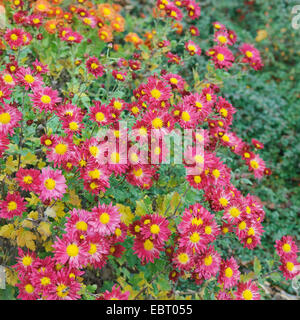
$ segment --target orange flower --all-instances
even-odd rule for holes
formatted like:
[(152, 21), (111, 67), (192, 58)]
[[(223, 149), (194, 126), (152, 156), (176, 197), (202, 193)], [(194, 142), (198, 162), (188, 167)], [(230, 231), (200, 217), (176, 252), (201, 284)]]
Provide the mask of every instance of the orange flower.
[(113, 36), (112, 31), (110, 26), (106, 25), (103, 26), (103, 27), (98, 30), (98, 34), (99, 38), (105, 42), (111, 42), (113, 40)]
[(45, 24), (45, 29), (48, 33), (52, 34), (56, 33), (57, 29), (57, 26), (59, 21), (55, 19), (50, 19), (52, 20), (48, 20)]
[(176, 33), (178, 34), (182, 34), (183, 28), (183, 26), (179, 23), (174, 23), (172, 26), (173, 29), (176, 29)]
[(115, 16), (116, 12), (115, 11), (111, 5), (107, 3), (103, 4), (98, 4), (98, 14), (105, 19), (110, 20), (112, 20)]
[(112, 6), (115, 11), (116, 12), (120, 12), (122, 8), (121, 5), (117, 4), (112, 4)]
[(115, 31), (119, 32), (123, 32), (125, 28), (125, 20), (122, 16), (118, 15), (117, 15), (114, 20), (111, 21), (111, 26)]
[(63, 17), (65, 20), (71, 20), (73, 16), (72, 15), (70, 12), (64, 12)]
[(127, 42), (131, 42), (132, 43), (137, 47), (144, 42), (142, 40), (136, 33), (132, 33), (132, 32), (128, 34), (127, 34), (125, 38), (126, 43)]
[(50, 5), (48, 1), (44, 0), (38, 0), (35, 4), (34, 11), (37, 12), (43, 13), (45, 12), (47, 13), (51, 6)]

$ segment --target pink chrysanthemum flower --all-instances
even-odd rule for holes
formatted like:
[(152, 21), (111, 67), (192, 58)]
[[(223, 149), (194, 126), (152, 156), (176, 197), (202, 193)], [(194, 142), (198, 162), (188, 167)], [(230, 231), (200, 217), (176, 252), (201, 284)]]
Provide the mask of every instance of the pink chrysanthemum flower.
[(259, 155), (255, 155), (254, 158), (247, 160), (246, 162), (249, 168), (249, 170), (253, 172), (255, 177), (259, 179), (261, 179), (264, 175), (265, 167), (266, 169), (265, 163), (263, 159), (261, 159)]
[(11, 48), (11, 49), (15, 50), (19, 47), (23, 46), (24, 44), (23, 40), (24, 32), (22, 29), (18, 29), (14, 28), (15, 29), (7, 29), (5, 34), (4, 37), (5, 41), (8, 43)]
[(240, 276), (240, 272), (238, 269), (239, 267), (236, 261), (232, 256), (230, 259), (226, 260), (222, 260), (220, 271), (218, 279), (218, 283), (223, 285), (224, 289), (232, 288), (233, 287), (238, 283)]
[(54, 270), (49, 268), (42, 268), (39, 270), (34, 269), (32, 274), (31, 275), (32, 282), (34, 286), (39, 293), (42, 297), (47, 297), (49, 291), (54, 289), (54, 283), (56, 275)]
[(12, 135), (14, 132), (14, 128), (19, 127), (20, 125), (20, 121), (22, 118), (22, 113), (16, 108), (6, 104), (4, 104), (4, 109), (1, 105), (0, 108), (0, 135), (8, 135), (6, 134)]
[(80, 234), (87, 235), (90, 230), (89, 222), (91, 221), (90, 213), (85, 210), (77, 209), (73, 209), (70, 213), (70, 217), (67, 217), (67, 221), (65, 226), (67, 233), (73, 235), (73, 234), (77, 234), (82, 235)]
[(143, 263), (145, 261), (147, 264), (149, 261), (153, 263), (155, 258), (159, 258), (160, 252), (162, 250), (162, 246), (156, 243), (149, 239), (144, 240), (138, 237), (134, 240), (133, 250), (136, 255), (140, 258)]
[(130, 293), (131, 292), (127, 291), (123, 293), (122, 292), (120, 287), (116, 285), (114, 285), (111, 291), (106, 290), (103, 294), (102, 297), (99, 298), (99, 300), (128, 300)]
[(12, 267), (15, 268), (17, 270), (20, 275), (28, 275), (31, 271), (32, 273), (33, 268), (35, 268), (37, 264), (37, 261), (35, 253), (28, 250), (27, 249), (27, 253), (25, 252), (20, 248), (18, 248), (18, 252), (17, 263)]
[(2, 71), (0, 74), (0, 79), (2, 83), (10, 88), (13, 88), (16, 84), (16, 79), (8, 72)]
[(11, 219), (16, 216), (22, 216), (23, 212), (27, 211), (26, 210), (26, 205), (25, 207), (26, 202), (24, 200), (18, 192), (14, 192), (16, 193), (8, 193), (5, 199), (6, 200), (0, 200), (0, 217), (8, 219)]
[(156, 242), (162, 244), (167, 241), (170, 236), (171, 233), (168, 227), (169, 221), (165, 218), (157, 214), (153, 214), (149, 216), (150, 223), (145, 224), (145, 222), (142, 226), (141, 231), (141, 236), (145, 239), (150, 238), (150, 237)]
[(53, 161), (54, 163), (54, 167), (56, 167), (61, 165), (67, 161), (71, 154), (73, 154), (72, 146), (72, 142), (70, 138), (70, 137), (65, 138), (58, 136), (57, 136), (51, 148), (47, 152), (47, 158), (49, 162)]
[(58, 92), (49, 87), (42, 87), (38, 88), (35, 88), (33, 94), (29, 94), (28, 96), (31, 97), (31, 101), (33, 102), (34, 107), (38, 108), (42, 113), (43, 109), (47, 113), (48, 111), (53, 112), (56, 108), (56, 104), (61, 102), (61, 98), (58, 97)]
[(110, 235), (114, 233), (115, 229), (119, 226), (121, 217), (119, 211), (119, 209), (111, 204), (108, 205), (99, 203), (98, 206), (93, 208), (92, 211), (92, 218), (90, 223), (93, 228), (95, 232), (97, 232), (102, 235)]
[(226, 47), (217, 46), (208, 50), (207, 55), (211, 56), (215, 65), (215, 68), (220, 69), (227, 69), (231, 67), (235, 59), (234, 56), (230, 50)]
[(9, 87), (2, 83), (1, 78), (0, 81), (0, 102), (3, 103), (4, 103), (5, 98), (7, 100), (9, 100), (11, 96), (11, 94), (12, 93)]
[(181, 92), (182, 91), (184, 90), (184, 87), (186, 83), (185, 81), (180, 75), (176, 74), (168, 73), (170, 74), (163, 75), (162, 78), (167, 81), (171, 85), (172, 89), (176, 89)]
[(204, 252), (199, 258), (195, 259), (196, 263), (196, 271), (199, 272), (204, 279), (209, 279), (212, 277), (216, 276), (220, 268), (221, 261), (221, 257), (219, 253), (215, 250), (213, 246), (212, 246)]
[(229, 292), (221, 290), (218, 293), (218, 294), (216, 298), (218, 300), (233, 300), (233, 299), (232, 295)]
[(100, 236), (97, 234), (94, 235), (86, 238), (86, 241), (89, 247), (88, 252), (88, 258), (87, 263), (89, 263), (95, 267), (98, 268), (102, 268), (103, 266), (106, 262), (106, 256), (110, 253), (109, 249), (109, 244), (105, 238)]
[(47, 300), (76, 300), (80, 299), (80, 295), (78, 293), (81, 288), (81, 284), (71, 278), (64, 271), (63, 273), (61, 270), (57, 272), (54, 282), (54, 286), (48, 291)]
[(49, 72), (48, 67), (48, 66), (43, 64), (36, 59), (32, 64), (33, 68), (37, 74), (47, 74)]
[(185, 48), (189, 53), (192, 56), (196, 54), (197, 55), (201, 55), (201, 48), (195, 43), (193, 41), (189, 40), (189, 41), (185, 43)]
[(289, 258), (296, 257), (298, 252), (298, 248), (295, 242), (291, 236), (287, 235), (282, 237), (281, 240), (276, 240), (276, 242), (275, 246), (277, 254), (281, 257), (285, 258)]
[(259, 51), (253, 46), (249, 44), (245, 43), (239, 48), (239, 49), (242, 54), (244, 54), (244, 56), (242, 60), (243, 63), (248, 63), (254, 70), (258, 70), (262, 68), (264, 66), (263, 65)]
[(123, 82), (124, 82), (126, 78), (127, 72), (121, 72), (117, 70), (113, 70), (112, 72), (112, 76), (117, 80)]
[(37, 289), (34, 286), (31, 279), (29, 279), (29, 276), (25, 276), (25, 277), (21, 279), (21, 282), (16, 284), (19, 290), (19, 294), (17, 297), (18, 299), (25, 300), (36, 300), (39, 298), (39, 294)]
[(237, 292), (235, 293), (237, 301), (238, 300), (260, 300), (260, 297), (259, 290), (256, 284), (250, 280), (244, 283), (242, 282), (238, 283), (237, 290)]
[(300, 264), (297, 260), (297, 256), (290, 258), (281, 257), (281, 264), (279, 265), (279, 269), (281, 270), (286, 280), (291, 279), (293, 279), (300, 274)]
[(35, 169), (26, 169), (20, 168), (16, 174), (16, 179), (21, 188), (26, 191), (30, 191), (39, 192), (40, 178), (40, 171)]
[(32, 70), (30, 68), (26, 68), (20, 67), (22, 68), (19, 68), (15, 75), (17, 80), (18, 80), (20, 85), (24, 86), (27, 91), (30, 88), (34, 89), (32, 88), (40, 87), (43, 83), (42, 78), (38, 75), (34, 75)]
[(61, 199), (67, 188), (66, 182), (65, 178), (62, 173), (61, 170), (53, 170), (50, 168), (43, 168), (42, 171), (40, 178), (41, 182), (40, 187), (40, 197), (42, 201), (48, 200), (52, 200)]
[(89, 115), (91, 120), (95, 122), (100, 125), (106, 125), (112, 122), (112, 117), (110, 113), (109, 112), (109, 108), (107, 108), (107, 106), (103, 104), (102, 105), (100, 101), (94, 101), (92, 102), (96, 105), (95, 106), (90, 108), (90, 113)]
[(173, 262), (174, 267), (180, 270), (190, 270), (194, 265), (195, 261), (193, 256), (192, 251), (185, 248), (179, 248), (173, 255), (172, 264)]
[(94, 57), (89, 57), (89, 58), (86, 62), (86, 67), (89, 73), (93, 74), (96, 78), (101, 77), (105, 74), (104, 67), (103, 67), (97, 57), (92, 56)]
[(88, 245), (85, 241), (83, 242), (76, 239), (67, 234), (64, 234), (62, 239), (58, 238), (58, 236), (53, 246), (55, 250), (54, 257), (56, 261), (62, 264), (68, 263), (69, 267), (80, 268), (85, 265), (86, 265), (88, 257), (88, 249), (89, 251)]

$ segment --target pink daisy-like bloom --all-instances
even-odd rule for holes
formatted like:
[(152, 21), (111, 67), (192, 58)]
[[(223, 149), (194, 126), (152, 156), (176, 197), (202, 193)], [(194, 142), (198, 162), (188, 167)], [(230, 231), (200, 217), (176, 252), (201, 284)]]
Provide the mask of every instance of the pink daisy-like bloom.
[(62, 122), (62, 127), (64, 131), (67, 135), (71, 136), (74, 134), (81, 134), (81, 130), (84, 129), (84, 125), (81, 121), (81, 117), (71, 116), (61, 120)]
[(54, 282), (54, 287), (50, 288), (47, 295), (47, 300), (76, 300), (80, 299), (80, 295), (78, 293), (81, 288), (81, 284), (71, 278), (66, 273), (61, 270), (56, 273), (56, 274)]
[(229, 35), (227, 31), (228, 30), (218, 30), (220, 31), (216, 31), (214, 37), (214, 41), (218, 43), (218, 45), (223, 46), (224, 46), (228, 45), (230, 41), (229, 40)]
[(184, 63), (181, 58), (181, 57), (169, 51), (169, 52), (166, 53), (166, 57), (169, 59), (168, 62), (169, 63), (181, 64), (183, 65)]
[(94, 57), (89, 57), (86, 62), (86, 67), (89, 73), (93, 74), (96, 78), (101, 77), (105, 74), (104, 67), (103, 67), (98, 59), (98, 58)]
[(16, 193), (8, 193), (5, 199), (6, 200), (0, 200), (0, 217), (7, 219), (11, 219), (16, 216), (22, 216), (23, 212), (27, 211), (26, 210), (26, 203), (19, 193), (15, 192)]
[(201, 14), (201, 8), (199, 4), (197, 2), (193, 0), (189, 0), (187, 5), (186, 7), (188, 11), (188, 15), (191, 20), (194, 20), (199, 18)]
[(92, 102), (96, 105), (94, 107), (90, 107), (90, 113), (89, 115), (91, 120), (95, 122), (100, 125), (106, 125), (112, 122), (112, 118), (108, 107), (100, 102), (101, 101), (94, 101)]
[(291, 236), (287, 235), (288, 236), (283, 236), (280, 240), (276, 240), (276, 242), (275, 246), (277, 254), (281, 257), (287, 258), (297, 257), (298, 249), (298, 248), (295, 242)]
[(87, 235), (90, 230), (89, 222), (91, 221), (90, 213), (85, 210), (79, 209), (73, 209), (70, 213), (70, 217), (67, 217), (67, 221), (65, 225), (65, 228), (68, 234), (73, 235), (73, 234), (77, 234), (82, 235), (80, 234)]
[(167, 15), (175, 20), (179, 21), (182, 20), (183, 16), (183, 14), (181, 10), (172, 3), (170, 2), (165, 6), (165, 10), (167, 14)]
[(24, 32), (22, 29), (18, 29), (14, 28), (15, 29), (7, 29), (4, 35), (4, 38), (11, 48), (11, 49), (15, 50), (19, 47), (23, 46), (24, 44), (23, 40)]
[(293, 279), (300, 274), (300, 264), (297, 260), (297, 256), (293, 256), (295, 257), (289, 258), (281, 257), (281, 263), (279, 266), (279, 270), (281, 270), (286, 280)]
[(195, 128), (198, 123), (199, 119), (199, 115), (197, 111), (191, 106), (187, 104), (180, 104), (173, 112), (174, 117), (178, 122), (182, 128)]
[(259, 141), (255, 139), (252, 139), (251, 141), (253, 145), (256, 149), (262, 149), (264, 148), (264, 144)]
[(190, 26), (189, 29), (191, 35), (194, 36), (199, 36), (200, 34), (199, 29), (195, 26)]
[(43, 297), (47, 297), (49, 291), (54, 289), (55, 273), (56, 272), (52, 269), (48, 268), (42, 268), (39, 270), (34, 269), (31, 275), (32, 282), (34, 286), (39, 293)]
[(110, 248), (106, 238), (102, 237), (97, 234), (95, 234), (95, 235), (87, 237), (86, 240), (89, 246), (88, 253), (89, 254), (87, 263), (89, 263), (95, 267), (98, 268), (102, 268), (106, 262), (107, 260), (106, 256), (111, 252), (109, 250)]
[(212, 277), (216, 276), (220, 268), (221, 261), (221, 257), (219, 253), (215, 250), (213, 246), (211, 246), (198, 258), (194, 260), (196, 260), (196, 271), (199, 272), (204, 279), (209, 279)]
[(77, 32), (74, 31), (70, 28), (64, 28), (60, 30), (59, 35), (60, 39), (69, 43), (81, 43), (82, 39), (83, 41), (83, 36)]
[(31, 101), (33, 102), (34, 107), (38, 108), (42, 113), (43, 109), (47, 113), (48, 111), (53, 112), (56, 108), (56, 104), (60, 103), (62, 99), (58, 97), (58, 92), (49, 87), (41, 87), (39, 88), (35, 88), (33, 94), (29, 94), (28, 96), (31, 97)]
[(222, 260), (220, 268), (220, 271), (218, 279), (218, 283), (223, 285), (224, 289), (232, 288), (233, 287), (238, 283), (240, 276), (240, 272), (238, 269), (239, 267), (236, 261), (232, 256), (230, 259), (226, 260)]
[(151, 237), (154, 241), (159, 243), (162, 244), (168, 240), (171, 234), (171, 232), (168, 227), (169, 222), (166, 218), (161, 216), (157, 214), (153, 214), (149, 216), (150, 221), (151, 222), (147, 224), (143, 224), (141, 230), (141, 236), (145, 239), (149, 238)]
[(258, 70), (262, 68), (263, 67), (263, 63), (262, 63), (260, 54), (258, 50), (253, 46), (249, 44), (245, 43), (239, 47), (240, 52), (244, 55), (244, 56), (242, 60), (243, 63), (248, 63), (254, 70)]
[(179, 248), (173, 255), (172, 261), (174, 268), (176, 268), (180, 270), (189, 270), (194, 266), (195, 262), (192, 252), (192, 251), (186, 248)]
[(201, 55), (201, 48), (195, 43), (193, 41), (189, 40), (189, 41), (185, 43), (185, 48), (189, 53), (192, 56), (196, 54), (197, 55)]
[(235, 197), (225, 209), (225, 210), (223, 214), (223, 219), (227, 220), (227, 222), (234, 224), (240, 220), (245, 214), (245, 209), (243, 200), (241, 198), (237, 198)]
[(36, 289), (28, 275), (22, 278), (21, 277), (21, 282), (16, 284), (19, 290), (19, 294), (17, 297), (18, 299), (25, 300), (36, 300), (39, 298), (39, 294), (37, 289)]
[(4, 109), (1, 105), (0, 108), (0, 135), (8, 135), (6, 134), (12, 135), (14, 132), (14, 128), (18, 127), (20, 126), (20, 122), (22, 118), (22, 113), (16, 108), (6, 104), (4, 104)]
[(124, 82), (126, 78), (127, 72), (121, 72), (117, 70), (113, 70), (112, 72), (112, 76), (117, 80), (123, 82)]
[(41, 181), (40, 188), (40, 199), (43, 201), (48, 200), (52, 200), (61, 199), (66, 191), (67, 187), (66, 182), (66, 180), (61, 171), (62, 170), (52, 170), (51, 168), (47, 167), (48, 168), (43, 168), (41, 173), (40, 180)]
[(33, 268), (35, 268), (37, 264), (37, 261), (35, 253), (28, 250), (27, 249), (27, 253), (20, 248), (18, 248), (18, 257), (16, 258), (17, 262), (16, 264), (11, 267), (15, 268), (18, 271), (19, 275), (23, 275), (21, 276), (28, 275), (31, 271), (32, 273)]
[(2, 157), (5, 150), (9, 149), (8, 145), (10, 144), (10, 140), (6, 137), (8, 136), (2, 135), (0, 133), (0, 158)]
[(36, 59), (32, 64), (33, 68), (37, 74), (47, 74), (49, 72), (48, 67), (48, 66), (43, 64)]
[(115, 229), (119, 226), (121, 217), (119, 211), (119, 209), (111, 203), (109, 205), (103, 204), (101, 205), (99, 202), (98, 206), (93, 208), (92, 211), (92, 218), (90, 223), (94, 230), (96, 232), (102, 235), (110, 235), (114, 233)]
[(172, 89), (176, 89), (181, 92), (182, 91), (184, 90), (184, 87), (186, 83), (185, 81), (180, 75), (176, 74), (168, 73), (170, 74), (163, 75), (162, 78), (167, 81), (168, 81), (172, 88)]
[(2, 83), (7, 86), (7, 87), (12, 88), (16, 85), (16, 79), (8, 72), (3, 71), (1, 72), (0, 73), (0, 81), (2, 86)]
[(62, 239), (57, 237), (56, 242), (52, 245), (55, 250), (54, 257), (58, 263), (64, 264), (68, 263), (69, 267), (80, 268), (86, 265), (89, 254), (88, 253), (89, 247), (87, 242), (79, 242), (76, 238), (72, 238), (69, 234), (64, 234)]
[(254, 174), (255, 178), (260, 179), (264, 176), (264, 172), (266, 167), (263, 159), (261, 159), (259, 155), (255, 155), (254, 158), (247, 160), (246, 161), (250, 171), (252, 171)]
[(195, 93), (196, 94), (191, 94), (183, 98), (183, 104), (186, 105), (186, 104), (191, 106), (196, 110), (198, 115), (199, 121), (203, 122), (208, 116), (212, 111), (211, 104), (212, 103), (208, 102), (206, 98), (201, 94)]
[(153, 263), (155, 258), (159, 258), (160, 252), (162, 250), (162, 246), (159, 244), (149, 239), (144, 240), (139, 237), (137, 237), (134, 241), (133, 250), (136, 255), (140, 258), (143, 264), (144, 262), (148, 263), (149, 261)]
[(164, 82), (155, 78), (156, 77), (149, 77), (146, 85), (144, 89), (145, 94), (142, 99), (145, 99), (147, 103), (156, 105), (161, 102), (164, 101), (168, 100), (171, 96), (171, 88)]
[(231, 67), (235, 59), (234, 56), (230, 50), (226, 47), (217, 46), (208, 50), (207, 55), (212, 56), (214, 64), (215, 64), (215, 68), (220, 69), (227, 69)]
[(208, 242), (209, 244), (209, 239), (205, 233), (204, 234), (204, 230), (203, 226), (199, 225), (194, 225), (190, 227), (190, 228), (186, 233), (182, 234), (179, 240), (179, 247), (182, 247), (187, 248), (196, 252), (200, 254), (206, 249)]
[(16, 174), (16, 179), (21, 188), (26, 191), (30, 191), (39, 192), (40, 178), (40, 171), (35, 169), (26, 169), (20, 168)]
[(64, 138), (59, 136), (55, 136), (55, 141), (52, 146), (47, 152), (47, 158), (49, 162), (53, 161), (54, 163), (54, 167), (60, 166), (64, 163), (70, 158), (70, 154), (73, 154), (72, 141), (70, 137)]
[(43, 83), (42, 78), (38, 75), (34, 75), (32, 70), (30, 68), (26, 68), (20, 67), (22, 68), (19, 68), (15, 75), (17, 80), (18, 80), (20, 85), (24, 86), (26, 90), (30, 90), (28, 89), (31, 88), (40, 87)]
[(120, 286), (118, 286), (115, 284), (112, 288), (112, 290), (110, 291), (106, 290), (98, 300), (128, 300), (130, 293), (129, 291), (122, 293)]
[(217, 30), (225, 30), (223, 29), (227, 30), (226, 29), (225, 25), (222, 24), (218, 21), (214, 21), (216, 22), (213, 22), (213, 27)]
[(260, 300), (260, 297), (259, 290), (256, 284), (250, 280), (244, 283), (243, 282), (239, 282), (237, 286), (237, 290), (235, 294), (237, 300)]

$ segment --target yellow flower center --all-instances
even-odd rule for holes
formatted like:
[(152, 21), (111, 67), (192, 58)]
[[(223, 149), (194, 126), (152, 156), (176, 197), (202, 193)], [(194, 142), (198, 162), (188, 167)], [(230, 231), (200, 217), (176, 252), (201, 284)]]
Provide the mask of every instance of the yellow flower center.
[(26, 292), (30, 294), (34, 292), (34, 288), (31, 284), (27, 284), (27, 286), (26, 284), (24, 288)]
[(60, 155), (64, 155), (67, 152), (68, 148), (66, 144), (65, 144), (60, 143), (56, 145), (55, 148), (55, 152)]
[(294, 270), (294, 263), (290, 262), (287, 262), (286, 265), (287, 270), (291, 272), (292, 271)]
[(50, 278), (46, 277), (42, 277), (44, 278), (41, 278), (40, 283), (41, 281), (41, 285), (46, 286), (50, 284), (51, 282)]
[(156, 99), (159, 99), (161, 96), (161, 92), (157, 89), (153, 89), (151, 92), (151, 96)]
[(15, 34), (13, 34), (10, 36), (11, 40), (16, 41), (18, 38), (19, 37)]
[(46, 95), (43, 95), (41, 98), (41, 102), (43, 102), (44, 104), (48, 104), (52, 101), (51, 100), (50, 96)]
[(223, 44), (227, 42), (227, 38), (224, 36), (219, 36), (218, 39), (220, 42), (221, 43)]
[(48, 146), (52, 144), (52, 141), (50, 139), (46, 139), (45, 142), (46, 145)]
[(47, 179), (46, 180), (44, 183), (44, 184), (46, 188), (46, 189), (51, 190), (53, 190), (54, 189), (56, 185), (56, 181), (51, 178)]
[(148, 251), (151, 251), (153, 248), (153, 242), (148, 239), (144, 242), (144, 249)]
[(94, 170), (90, 171), (89, 170), (88, 175), (93, 179), (99, 179), (101, 174), (100, 175), (100, 171), (97, 169)]
[(160, 228), (157, 224), (153, 224), (150, 229), (150, 232), (153, 234), (158, 234), (160, 232)]
[(69, 124), (69, 128), (71, 131), (75, 131), (78, 130), (78, 126), (77, 122), (70, 122)]
[(188, 112), (184, 111), (183, 111), (181, 116), (182, 120), (186, 122), (190, 121), (191, 118)]
[(259, 165), (257, 161), (253, 160), (252, 161), (251, 159), (250, 164), (253, 169), (258, 169), (259, 167)]
[(211, 265), (213, 261), (212, 256), (209, 256), (204, 259), (204, 263), (206, 266), (210, 266)]
[(15, 201), (11, 201), (9, 202), (7, 207), (8, 211), (13, 211), (17, 209), (17, 203)]
[(92, 156), (96, 157), (99, 151), (98, 147), (96, 146), (93, 146), (89, 147), (89, 150)]
[(246, 227), (246, 223), (247, 222), (243, 221), (239, 224), (239, 229), (242, 230), (244, 230)]
[(88, 253), (92, 255), (96, 253), (97, 252), (97, 248), (96, 244), (92, 243), (90, 243), (90, 248), (88, 252)]
[(251, 58), (253, 55), (254, 54), (250, 51), (246, 51), (246, 53), (245, 53), (248, 58)]
[(198, 232), (194, 232), (190, 237), (190, 241), (193, 243), (195, 243), (199, 242), (200, 238), (200, 236)]
[(3, 77), (4, 81), (4, 82), (8, 83), (12, 83), (13, 81), (13, 79), (11, 75), (7, 74)]
[(86, 222), (82, 221), (78, 221), (76, 224), (76, 229), (82, 231), (87, 231), (87, 229), (88, 227)]
[(217, 55), (217, 59), (220, 61), (223, 61), (225, 57), (224, 56), (224, 55), (220, 53)]
[(239, 216), (240, 214), (240, 210), (238, 208), (234, 207), (230, 209), (229, 212), (231, 216), (235, 218)]
[(204, 161), (204, 157), (200, 155), (196, 155), (194, 158), (194, 159), (196, 162), (197, 163), (203, 163)]
[(22, 264), (27, 267), (28, 265), (29, 267), (32, 263), (32, 258), (29, 256), (24, 256), (22, 260)]
[(106, 224), (109, 223), (110, 219), (110, 217), (108, 213), (105, 212), (101, 214), (99, 218), (99, 220), (102, 224)]
[(185, 264), (189, 261), (189, 256), (185, 253), (181, 253), (178, 255), (178, 259), (180, 263)]
[(113, 164), (114, 162), (115, 164), (120, 162), (120, 154), (116, 152), (115, 152), (111, 154), (110, 158)]
[(220, 174), (220, 171), (218, 169), (214, 169), (212, 172), (212, 174), (213, 174), (215, 178), (219, 178)]
[(0, 116), (0, 123), (4, 124), (8, 124), (11, 120), (11, 118), (10, 114), (5, 112), (6, 113), (1, 113)]
[(225, 275), (227, 278), (231, 278), (233, 274), (233, 270), (229, 267), (228, 266), (225, 270)]
[(117, 237), (120, 237), (122, 234), (122, 232), (120, 228), (116, 228), (115, 233)]
[(221, 198), (220, 197), (219, 202), (223, 207), (226, 207), (228, 204), (228, 200), (225, 198)]
[(69, 257), (76, 257), (79, 253), (79, 249), (77, 245), (75, 244), (70, 244), (69, 246), (68, 244), (66, 251)]
[(100, 122), (104, 120), (105, 119), (105, 115), (101, 112), (97, 112), (95, 116), (96, 120)]
[(242, 295), (245, 300), (252, 300), (253, 296), (252, 292), (249, 290), (247, 289), (243, 291)]
[(133, 168), (133, 173), (136, 177), (140, 177), (143, 173), (143, 170), (140, 168), (136, 170), (134, 169)]
[(56, 291), (58, 296), (62, 298), (66, 297), (68, 295), (69, 291), (65, 285), (63, 284), (61, 284), (57, 286)]
[(291, 246), (287, 243), (285, 243), (282, 247), (283, 251), (286, 252), (290, 252), (291, 250)]
[(23, 182), (26, 184), (32, 184), (33, 180), (34, 179), (30, 176), (26, 176), (23, 178)]
[(198, 226), (203, 224), (203, 220), (200, 218), (193, 218), (191, 222), (192, 225), (197, 225)]
[(26, 75), (25, 75), (24, 79), (26, 82), (31, 84), (32, 83), (36, 80), (35, 79), (32, 75), (28, 74)]
[(202, 180), (200, 176), (194, 176), (194, 182), (198, 184), (201, 183)]
[(178, 82), (178, 80), (177, 79), (173, 77), (174, 78), (170, 78), (170, 82), (173, 84), (177, 84)]
[(205, 229), (205, 233), (209, 235), (210, 233), (211, 235), (212, 230), (211, 226), (206, 226)]

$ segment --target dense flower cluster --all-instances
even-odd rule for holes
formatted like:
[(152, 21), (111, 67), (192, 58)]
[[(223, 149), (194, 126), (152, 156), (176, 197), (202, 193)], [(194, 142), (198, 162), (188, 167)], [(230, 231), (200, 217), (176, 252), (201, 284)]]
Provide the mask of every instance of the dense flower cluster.
[[(218, 243), (226, 235), (236, 237), (245, 248), (252, 250), (260, 244), (265, 214), (261, 200), (250, 194), (245, 195), (234, 186), (231, 169), (221, 157), (221, 151), (227, 150), (240, 158), (257, 180), (269, 175), (271, 171), (257, 151), (264, 148), (263, 142), (253, 139), (251, 144), (244, 141), (232, 130), (232, 123), (236, 108), (220, 94), (220, 86), (204, 78), (201, 88), (193, 89), (180, 71), (188, 59), (206, 59), (198, 42), (199, 30), (194, 24), (201, 14), (200, 4), (193, 0), (175, 1), (157, 0), (153, 14), (171, 23), (171, 29), (177, 34), (182, 34), (183, 21), (188, 21), (188, 38), (184, 42), (184, 53), (180, 55), (171, 51), (173, 43), (165, 38), (152, 41), (157, 32), (147, 32), (144, 38), (131, 31), (124, 36), (124, 42), (131, 44), (126, 57), (109, 58), (109, 48), (118, 51), (118, 42), (108, 46), (106, 55), (90, 50), (81, 55), (73, 49), (93, 42), (90, 38), (86, 39), (84, 31), (91, 32), (101, 44), (112, 43), (116, 34), (125, 31), (125, 20), (120, 13), (122, 7), (105, 3), (97, 4), (83, 0), (66, 8), (60, 5), (63, 1), (37, 0), (27, 5), (22, 1), (12, 1), (14, 27), (8, 27), (4, 33), (3, 47), (9, 54), (0, 67), (0, 157), (6, 165), (10, 155), (13, 169), (4, 173), (11, 181), (10, 187), (3, 190), (0, 202), (0, 217), (13, 223), (21, 219), (52, 224), (53, 238), (43, 259), (33, 252), (26, 252), (19, 248), (17, 262), (14, 266), (18, 274), (19, 299), (81, 299), (85, 269), (102, 269), (112, 257), (118, 259), (131, 250), (141, 265), (155, 264), (156, 260), (165, 257), (170, 268), (169, 279), (175, 283), (179, 277), (190, 277), (200, 286), (205, 280), (216, 279), (216, 299), (256, 300), (260, 298), (259, 288), (254, 281), (243, 281), (237, 258), (225, 256)], [(173, 155), (182, 159), (185, 184), (203, 196), (203, 204), (198, 200), (183, 210), (177, 206), (173, 216), (167, 210), (162, 214), (155, 208), (126, 220), (118, 206), (111, 202), (114, 196), (105, 197), (115, 180), (126, 183), (133, 189), (144, 192), (154, 187), (160, 178), (160, 169)], [(218, 22), (213, 22), (214, 34), (210, 40), (213, 45), (206, 53), (216, 69), (227, 69), (247, 64), (256, 71), (263, 67), (259, 51), (250, 44), (243, 44), (238, 47), (239, 53), (231, 52), (238, 42), (236, 33)], [(73, 87), (73, 92), (66, 88), (58, 88), (53, 80), (53, 67), (37, 57), (18, 58), (24, 47), (43, 39), (44, 29), (57, 44), (71, 49), (70, 85), (79, 79), (79, 88)], [(287, 279), (292, 279), (299, 274), (298, 249), (291, 237), (287, 236), (276, 242), (276, 248), (281, 260), (280, 268)], [(150, 57), (145, 47), (154, 55), (157, 51), (165, 61), (166, 69), (149, 73), (147, 62)], [(129, 299), (130, 291), (122, 292), (120, 286), (114, 285), (111, 290), (96, 296), (97, 299)], [(174, 152), (168, 143), (172, 134), (186, 135), (190, 131), (189, 143)], [(23, 164), (24, 156), (22, 150), (26, 142), (36, 143), (37, 161)], [(81, 206), (76, 200), (62, 209), (61, 217), (56, 207), (65, 202), (74, 190), (76, 197), (85, 203)], [(42, 127), (41, 132), (31, 130), (36, 117)], [(27, 139), (36, 133), (38, 140)], [(128, 126), (121, 125), (124, 120), (128, 120)], [(29, 247), (25, 240), (19, 245)], [(178, 210), (177, 222), (173, 219)], [(17, 151), (17, 161), (12, 158)], [(36, 219), (28, 218), (35, 213)], [(128, 96), (119, 93), (122, 89)], [(84, 96), (91, 100), (80, 100)]]

